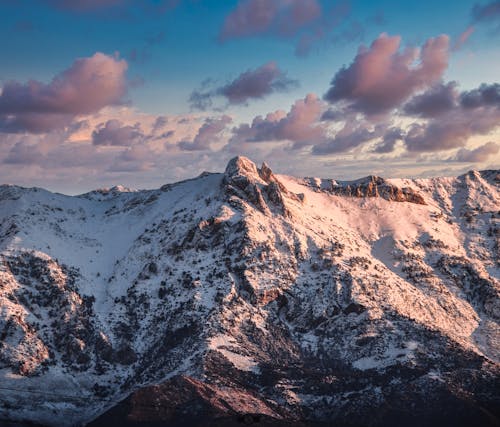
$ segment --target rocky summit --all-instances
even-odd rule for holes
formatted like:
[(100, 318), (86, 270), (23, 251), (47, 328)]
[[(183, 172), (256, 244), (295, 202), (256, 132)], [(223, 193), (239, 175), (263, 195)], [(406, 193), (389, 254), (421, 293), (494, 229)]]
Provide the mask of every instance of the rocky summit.
[(158, 190), (134, 191), (120, 186), (71, 197), (39, 189), (0, 185), (0, 425), (95, 426), (225, 426), (247, 424), (282, 426), (500, 426), (500, 171), (472, 171), (459, 177), (423, 179), (385, 179), (373, 176), (350, 182), (316, 178), (297, 178), (275, 174), (266, 163), (259, 168), (245, 157), (231, 159), (224, 173), (205, 173), (194, 179), (164, 186)]

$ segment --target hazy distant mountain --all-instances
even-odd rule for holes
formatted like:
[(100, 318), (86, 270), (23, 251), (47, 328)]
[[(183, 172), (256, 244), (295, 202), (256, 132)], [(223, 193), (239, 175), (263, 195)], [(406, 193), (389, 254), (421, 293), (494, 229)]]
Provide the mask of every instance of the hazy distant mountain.
[(246, 157), (231, 159), (224, 174), (209, 174), (151, 191), (134, 191), (119, 187), (72, 197), (33, 188), (0, 185), (0, 420), (55, 425), (138, 425), (231, 425), (241, 423), (305, 426), (317, 422), (356, 426), (397, 426), (500, 425), (500, 226), (499, 171), (470, 172), (460, 177), (409, 180), (369, 177), (352, 182), (274, 175), (265, 164), (259, 169)]

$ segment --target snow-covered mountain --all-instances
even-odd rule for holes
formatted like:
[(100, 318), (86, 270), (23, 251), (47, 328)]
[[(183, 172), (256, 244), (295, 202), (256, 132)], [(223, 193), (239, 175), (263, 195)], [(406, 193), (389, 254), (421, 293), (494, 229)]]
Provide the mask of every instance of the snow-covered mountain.
[(197, 178), (145, 192), (116, 187), (71, 197), (35, 188), (0, 186), (0, 420), (48, 425), (182, 425), (209, 425), (215, 419), (222, 425), (240, 422), (287, 425), (321, 422), (355, 426), (428, 425), (500, 425), (500, 226), (499, 171), (472, 171), (461, 177), (407, 180), (370, 177), (351, 182), (275, 175), (265, 163), (259, 170), (248, 158), (233, 158), (223, 174), (204, 173)]

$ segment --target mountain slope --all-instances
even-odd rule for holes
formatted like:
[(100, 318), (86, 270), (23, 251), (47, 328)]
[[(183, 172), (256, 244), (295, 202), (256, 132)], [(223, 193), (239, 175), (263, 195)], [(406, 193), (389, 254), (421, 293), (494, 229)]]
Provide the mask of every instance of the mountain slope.
[(104, 426), (110, 419), (133, 423), (206, 423), (211, 419), (233, 421), (248, 413), (260, 417), (259, 422), (335, 422), (356, 425), (471, 425), (498, 425), (500, 352), (499, 171), (470, 172), (462, 177), (413, 180), (385, 180), (374, 176), (351, 182), (274, 175), (265, 163), (259, 170), (250, 160), (238, 156), (229, 163), (224, 174), (210, 174), (150, 191), (133, 191), (118, 187), (73, 197), (11, 186), (0, 186), (0, 419), (55, 425), (84, 424), (113, 408), (93, 423)]

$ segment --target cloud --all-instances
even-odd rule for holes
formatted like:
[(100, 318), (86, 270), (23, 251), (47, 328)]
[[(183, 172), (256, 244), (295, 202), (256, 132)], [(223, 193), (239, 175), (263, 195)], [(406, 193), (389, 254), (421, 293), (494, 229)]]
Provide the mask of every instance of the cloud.
[(297, 86), (297, 81), (288, 78), (284, 72), (280, 70), (274, 62), (270, 62), (254, 70), (249, 70), (243, 73), (236, 79), (224, 86), (218, 89), (218, 93), (226, 98), (230, 104), (241, 104), (246, 102), (250, 99), (260, 99), (274, 92), (282, 92)]
[(405, 138), (405, 143), (408, 150), (412, 152), (436, 152), (465, 146), (467, 142), (472, 136), (481, 135), (486, 135), (499, 126), (500, 126), (500, 109), (488, 107), (481, 107), (467, 111), (460, 107), (452, 111), (422, 124), (419, 123), (411, 125)]
[(373, 42), (369, 48), (361, 47), (352, 63), (338, 71), (331, 82), (331, 87), (323, 98), (332, 104), (342, 101), (348, 103), (352, 109), (369, 115), (374, 114), (386, 113), (399, 106), (415, 92), (426, 88), (440, 80), (448, 64), (449, 38), (445, 34), (428, 40), (421, 49), (410, 48), (400, 51), (401, 39), (398, 35), (391, 37), (383, 33)]
[(320, 144), (314, 145), (312, 150), (312, 154), (317, 155), (335, 154), (349, 151), (365, 143), (382, 136), (385, 128), (383, 125), (373, 126), (364, 121), (350, 120), (344, 124), (344, 126), (335, 136)]
[(168, 117), (164, 116), (158, 116), (155, 120), (155, 121), (152, 128), (152, 133), (155, 133), (164, 128), (169, 122), (169, 121)]
[(336, 28), (345, 23), (350, 10), (350, 2), (346, 0), (327, 2), (328, 8), (324, 10), (319, 0), (240, 0), (235, 7), (226, 17), (223, 25), (219, 33), (219, 41), (224, 42), (233, 39), (257, 36), (267, 36), (293, 40), (295, 44), (295, 54), (299, 56), (306, 56), (315, 44), (324, 39)]
[(489, 22), (497, 20), (500, 20), (500, 1), (496, 0), (490, 2), (483, 5), (481, 4), (475, 4), (472, 9), (472, 16), (474, 21), (479, 22)]
[(264, 118), (260, 116), (255, 117), (251, 124), (242, 124), (233, 130), (232, 143), (245, 142), (282, 141), (289, 141), (293, 142), (295, 148), (325, 141), (325, 131), (324, 127), (318, 124), (326, 105), (314, 94), (308, 94), (304, 99), (298, 100), (293, 105), (288, 113), (280, 110), (270, 113)]
[(27, 132), (40, 133), (63, 127), (71, 122), (76, 116), (96, 112), (104, 107), (121, 103), (127, 89), (125, 74), (127, 67), (126, 61), (98, 52), (91, 57), (77, 59), (70, 68), (57, 75), (48, 85), (34, 80), (23, 84), (11, 80), (5, 84), (0, 95), (0, 132)]
[(226, 18), (218, 38), (222, 41), (230, 39), (251, 36), (268, 33), (276, 33), (283, 36), (289, 36), (294, 34), (306, 25), (317, 19), (321, 14), (321, 5), (315, 0), (240, 0), (236, 7)]
[(384, 154), (389, 153), (394, 151), (396, 143), (400, 141), (404, 140), (405, 133), (402, 129), (395, 127), (391, 127), (393, 128), (388, 129), (383, 136), (382, 141), (374, 148), (373, 152), (380, 154)]
[(423, 93), (415, 96), (403, 107), (403, 112), (406, 114), (420, 117), (429, 118), (438, 116), (455, 108), (458, 98), (457, 83), (453, 81), (446, 84), (440, 83), (432, 87)]
[(433, 152), (462, 147), (466, 145), (469, 139), (475, 136), (488, 134), (500, 126), (500, 84), (481, 84), (478, 88), (458, 93), (456, 82), (451, 82), (436, 86), (424, 93), (416, 96), (405, 106), (404, 113), (410, 114), (429, 119), (424, 122), (414, 123), (410, 125), (405, 137), (405, 143), (408, 150), (414, 152)]
[(471, 90), (472, 91), (463, 92), (460, 97), (460, 101), (462, 106), (467, 109), (476, 108), (484, 106), (496, 106), (500, 108), (500, 83), (486, 84), (483, 83), (479, 88)]
[(98, 9), (107, 8), (123, 4), (125, 0), (70, 0), (72, 1), (64, 0), (45, 0), (48, 4), (57, 8), (74, 12), (85, 12), (94, 10)]
[(45, 155), (41, 152), (36, 144), (29, 144), (24, 141), (20, 141), (15, 144), (9, 152), (7, 156), (4, 160), (4, 164), (11, 164), (26, 165), (37, 164)]
[(471, 150), (464, 148), (460, 149), (452, 160), (459, 162), (470, 162), (479, 163), (486, 162), (490, 157), (499, 153), (500, 151), (500, 145), (493, 142), (489, 142), (475, 149)]
[(224, 85), (211, 90), (206, 88), (213, 82), (210, 78), (204, 81), (201, 89), (193, 91), (189, 99), (192, 108), (205, 110), (213, 105), (213, 98), (217, 96), (224, 97), (230, 105), (246, 104), (250, 99), (261, 99), (275, 92), (285, 92), (293, 88), (298, 86), (298, 82), (287, 77), (286, 73), (280, 69), (274, 62), (269, 62), (257, 68), (241, 73), (236, 79)]
[(140, 2), (136, 2), (135, 0), (44, 0), (47, 4), (60, 10), (75, 13), (88, 13), (100, 11), (109, 12), (109, 9), (117, 9), (121, 10), (129, 8), (133, 11), (138, 9), (149, 13), (162, 14), (177, 6), (180, 0), (144, 0)]
[(467, 42), (471, 35), (475, 32), (475, 28), (473, 26), (469, 26), (465, 31), (463, 31), (455, 41), (453, 45), (453, 49), (454, 51), (458, 50)]
[(178, 144), (181, 149), (187, 151), (194, 151), (209, 150), (211, 145), (219, 141), (221, 134), (232, 121), (231, 117), (225, 115), (219, 118), (210, 118), (206, 119), (204, 124), (200, 127), (197, 134), (192, 141), (180, 141)]
[(92, 133), (92, 142), (94, 145), (107, 146), (129, 146), (143, 141), (146, 139), (146, 135), (142, 131), (139, 123), (137, 123), (133, 126), (125, 125), (120, 121), (116, 119), (111, 119), (105, 123), (101, 123)]

